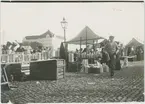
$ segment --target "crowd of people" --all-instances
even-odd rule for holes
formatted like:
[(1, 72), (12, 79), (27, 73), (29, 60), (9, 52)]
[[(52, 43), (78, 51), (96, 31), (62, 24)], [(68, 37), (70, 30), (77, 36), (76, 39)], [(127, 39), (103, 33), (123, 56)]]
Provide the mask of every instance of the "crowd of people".
[[(97, 57), (93, 56), (93, 59), (98, 61), (102, 64), (104, 64), (108, 65), (108, 66), (110, 69), (110, 76), (113, 77), (114, 75), (114, 70), (117, 69), (115, 70), (119, 70), (121, 69), (121, 65), (120, 60), (121, 58), (124, 54), (124, 48), (123, 44), (122, 44), (118, 42), (114, 41), (114, 36), (110, 36), (108, 40), (107, 39), (105, 40), (101, 43), (99, 48), (97, 48), (93, 47), (89, 49), (89, 45), (87, 48), (83, 49), (81, 48), (80, 50), (76, 49), (76, 51), (74, 55), (75, 62), (76, 60), (77, 62), (79, 58), (80, 60), (80, 52), (81, 54), (85, 53), (85, 55), (87, 51), (88, 54), (94, 54), (92, 55), (96, 54), (95, 55), (97, 54)], [(89, 62), (90, 59), (87, 56)]]
[(51, 50), (53, 48), (44, 47), (40, 46), (36, 47), (33, 49), (32, 50), (31, 46), (28, 48), (23, 48), (26, 47), (22, 45), (24, 44), (16, 42), (10, 43), (12, 42), (8, 42), (6, 43), (8, 44), (4, 45), (1, 46), (2, 54), (9, 54), (20, 53), (31, 54), (39, 52), (43, 52)]
[[(95, 48), (94, 46), (90, 48), (89, 47), (88, 45), (87, 47), (83, 49), (81, 48), (80, 50), (76, 49), (76, 52), (74, 54), (74, 60), (77, 61), (81, 58), (83, 59), (82, 57), (84, 53), (84, 55), (86, 55), (86, 57), (83, 58), (85, 59), (89, 59), (88, 60), (89, 63), (91, 59), (96, 60), (102, 64), (104, 64), (108, 66), (110, 70), (110, 76), (113, 77), (114, 75), (114, 70), (120, 70), (122, 67), (122, 65), (127, 66), (128, 64), (128, 59), (129, 58), (125, 57), (125, 48), (122, 43), (115, 41), (114, 40), (114, 36), (110, 36), (109, 39), (105, 39), (103, 42), (99, 43), (100, 48)], [(144, 54), (143, 48), (139, 46), (134, 49), (134, 47), (128, 49), (127, 56), (135, 56), (137, 61), (143, 60), (143, 52)], [(87, 54), (92, 54), (92, 57), (88, 57), (87, 58)], [(121, 64), (121, 59), (124, 62), (122, 63)]]
[[(115, 69), (119, 70), (121, 69), (121, 65), (120, 61), (122, 57), (123, 55), (124, 57), (124, 45), (119, 42), (114, 41), (114, 36), (110, 36), (109, 39), (105, 39), (104, 41), (99, 44), (99, 47), (94, 45), (93, 44), (90, 48), (89, 44), (86, 48), (80, 48), (80, 50), (76, 49), (76, 52), (74, 54), (74, 61), (79, 61), (79, 59), (83, 58), (87, 58), (89, 62), (90, 64), (90, 62), (94, 63), (94, 60), (98, 60), (101, 64), (107, 64), (110, 69), (111, 77), (115, 76), (114, 75), (114, 71)], [(7, 42), (7, 44), (2, 46), (2, 54), (15, 54), (19, 53), (30, 54), (40, 53), (47, 52), (53, 52), (52, 48), (45, 47), (39, 46), (33, 49), (32, 48), (28, 49), (25, 49), (23, 46), (23, 44), (16, 41), (17, 42)], [(143, 56), (142, 57), (143, 51), (144, 50), (140, 47), (139, 47), (135, 50), (131, 48), (129, 52), (128, 50), (128, 55), (135, 55), (137, 56), (137, 60), (140, 60)], [(52, 56), (52, 53), (51, 54)]]
[(144, 53), (143, 47), (139, 46), (138, 47), (137, 46), (135, 50), (134, 47), (129, 47), (127, 53), (128, 56), (132, 56), (136, 55), (137, 57), (137, 59), (138, 61), (143, 60), (144, 55), (143, 57)]
[[(42, 59), (40, 58), (45, 59), (52, 58), (52, 49), (50, 46), (49, 48), (47, 47), (45, 48), (41, 46), (36, 47), (33, 49), (29, 46), (27, 46), (27, 49), (22, 43), (14, 42), (16, 43), (7, 42), (7, 44), (2, 46), (1, 48), (3, 56), (1, 60), (8, 62), (8, 61), (10, 62), (14, 62), (12, 61), (17, 62), (18, 62), (23, 59), (28, 60), (33, 59), (31, 60), (36, 59)], [(24, 59), (23, 57), (22, 55), (24, 55)]]

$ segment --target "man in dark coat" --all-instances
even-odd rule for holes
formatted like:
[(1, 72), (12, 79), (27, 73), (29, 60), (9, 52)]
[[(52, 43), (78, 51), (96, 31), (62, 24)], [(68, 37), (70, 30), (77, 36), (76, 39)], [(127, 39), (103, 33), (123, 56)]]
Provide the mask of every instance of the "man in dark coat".
[[(118, 48), (117, 44), (114, 40), (114, 36), (110, 36), (109, 39), (108, 43), (105, 45), (105, 49), (108, 53), (110, 58), (109, 65), (111, 78), (112, 77), (114, 76), (114, 72), (116, 64), (116, 55), (118, 52)], [(112, 79), (113, 81), (113, 78)]]

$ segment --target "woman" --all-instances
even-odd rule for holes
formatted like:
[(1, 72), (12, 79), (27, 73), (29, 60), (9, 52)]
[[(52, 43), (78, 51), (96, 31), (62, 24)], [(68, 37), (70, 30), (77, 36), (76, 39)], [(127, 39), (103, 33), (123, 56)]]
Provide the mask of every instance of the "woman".
[(123, 52), (122, 47), (121, 48), (120, 46), (119, 51), (116, 55), (116, 70), (120, 70), (121, 68), (121, 66), (120, 59), (122, 55), (122, 50)]

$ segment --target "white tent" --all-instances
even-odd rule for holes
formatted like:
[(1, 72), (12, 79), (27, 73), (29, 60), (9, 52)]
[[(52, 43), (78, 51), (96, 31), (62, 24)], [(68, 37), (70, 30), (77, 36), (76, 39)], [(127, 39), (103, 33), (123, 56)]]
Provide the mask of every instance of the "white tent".
[(143, 46), (145, 44), (140, 40), (135, 38), (131, 38), (133, 39), (124, 47), (130, 47), (135, 46), (133, 47)]
[(78, 35), (69, 41), (67, 41), (67, 43), (72, 44), (80, 44), (80, 40), (81, 42), (81, 44), (84, 45), (86, 44), (87, 41), (87, 44), (93, 44), (93, 42), (98, 40), (99, 39), (103, 39), (103, 37), (101, 37), (93, 32), (87, 25)]
[(135, 38), (132, 38), (132, 40), (130, 40), (128, 44), (125, 45), (125, 55), (127, 55), (129, 50), (133, 47), (135, 50), (138, 46), (139, 47), (145, 48), (143, 47), (144, 45), (143, 41), (140, 40)]

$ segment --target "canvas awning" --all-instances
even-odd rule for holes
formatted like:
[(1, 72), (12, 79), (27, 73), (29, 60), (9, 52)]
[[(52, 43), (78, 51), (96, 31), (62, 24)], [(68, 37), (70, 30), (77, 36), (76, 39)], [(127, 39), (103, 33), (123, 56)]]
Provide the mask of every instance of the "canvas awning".
[(103, 39), (105, 38), (101, 37), (93, 32), (87, 25), (78, 35), (69, 41), (67, 41), (67, 43), (72, 44), (80, 44), (80, 40), (81, 40), (81, 44), (84, 45), (86, 44), (86, 40), (87, 40), (87, 44), (93, 44), (94, 39), (95, 41), (99, 39)]
[(142, 46), (145, 44), (143, 42), (134, 38), (132, 38), (132, 40), (124, 47), (128, 48), (126, 47), (133, 47), (131, 46), (135, 47)]

